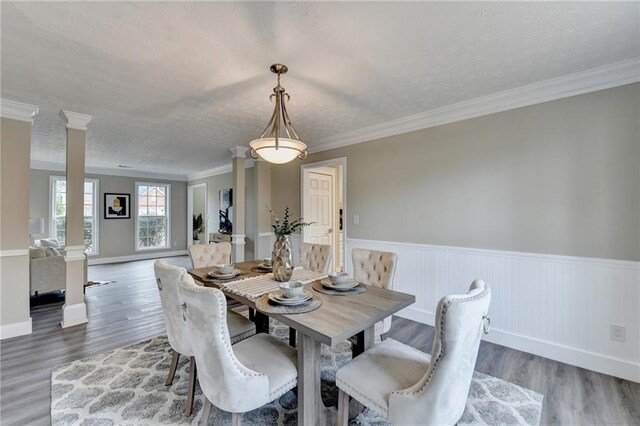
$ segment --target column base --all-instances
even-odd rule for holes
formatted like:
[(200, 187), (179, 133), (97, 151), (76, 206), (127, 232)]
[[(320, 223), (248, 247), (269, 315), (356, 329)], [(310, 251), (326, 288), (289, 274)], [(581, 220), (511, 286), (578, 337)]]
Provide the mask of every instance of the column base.
[(67, 305), (66, 302), (63, 306), (63, 319), (61, 323), (62, 328), (65, 328), (86, 323), (88, 322), (87, 316), (86, 303), (79, 303), (71, 305)]
[(233, 262), (240, 262), (244, 261), (244, 257), (245, 235), (243, 234), (232, 234), (231, 238), (232, 250), (232, 256)]
[(0, 327), (0, 340), (2, 340), (14, 337), (31, 334), (32, 332), (32, 319), (30, 318), (26, 321), (2, 325)]

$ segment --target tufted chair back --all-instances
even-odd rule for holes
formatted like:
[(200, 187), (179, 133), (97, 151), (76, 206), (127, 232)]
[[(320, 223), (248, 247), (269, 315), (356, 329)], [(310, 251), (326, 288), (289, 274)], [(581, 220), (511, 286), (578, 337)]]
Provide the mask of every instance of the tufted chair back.
[(179, 296), (178, 290), (180, 278), (184, 275), (188, 275), (185, 269), (181, 267), (170, 265), (161, 260), (154, 261), (154, 268), (156, 280), (160, 295), (167, 334), (170, 345), (177, 352), (182, 355), (189, 356), (193, 356), (190, 338), (187, 331), (186, 326), (182, 318), (181, 302)]
[(222, 243), (195, 245), (191, 245), (189, 248), (189, 253), (194, 269), (216, 266), (217, 265), (231, 262), (231, 244), (228, 242), (220, 242)]
[[(352, 258), (354, 275), (354, 279), (365, 284), (392, 290), (397, 261), (397, 257), (396, 253), (376, 251), (358, 248), (352, 249)], [(392, 318), (387, 316), (381, 323), (376, 324), (376, 329), (375, 333), (378, 337), (382, 334), (390, 331)]]
[(354, 275), (354, 279), (363, 283), (374, 286), (389, 289), (393, 289), (393, 282), (397, 261), (397, 257), (396, 253), (375, 251), (365, 249), (355, 248), (352, 251), (352, 258)]
[(389, 419), (392, 424), (414, 424), (416, 418), (422, 419), (424, 424), (455, 424), (463, 414), (475, 365), (482, 333), (488, 331), (488, 313), (491, 297), (491, 290), (483, 280), (474, 280), (467, 294), (447, 296), (441, 299), (437, 306), (436, 329), (429, 367), (423, 377), (414, 385), (409, 388), (390, 393), (389, 402)]
[(332, 247), (329, 245), (325, 245), (306, 243), (300, 243), (300, 265), (305, 269), (318, 272), (326, 273), (328, 270), (332, 255)]
[(181, 319), (186, 325), (193, 344), (194, 355), (198, 369), (199, 383), (205, 396), (217, 407), (228, 412), (237, 413), (248, 412), (256, 407), (255, 399), (269, 401), (269, 377), (252, 370), (243, 365), (234, 354), (231, 343), (227, 323), (226, 298), (220, 290), (196, 285), (192, 277), (187, 274), (181, 277), (179, 290), (183, 306), (183, 315)]

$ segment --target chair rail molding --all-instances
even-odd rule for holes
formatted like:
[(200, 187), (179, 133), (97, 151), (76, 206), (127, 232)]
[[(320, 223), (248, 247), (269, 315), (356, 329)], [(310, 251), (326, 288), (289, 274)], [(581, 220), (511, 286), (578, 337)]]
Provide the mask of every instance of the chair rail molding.
[[(581, 367), (640, 383), (640, 262), (468, 248), (409, 243), (366, 240), (349, 238), (344, 241), (347, 254), (355, 247), (398, 253), (398, 263), (394, 284), (395, 290), (416, 295), (416, 303), (400, 312), (399, 316), (434, 326), (436, 304), (444, 295), (465, 293), (473, 279), (483, 278), (492, 289), (492, 304), (490, 310), (493, 331), (484, 339), (491, 342)], [(621, 324), (627, 327), (626, 342), (610, 341), (610, 324)], [(346, 264), (347, 272), (352, 273), (351, 258), (348, 254)]]
[(88, 258), (88, 266), (96, 265), (116, 263), (126, 262), (138, 260), (158, 259), (159, 258), (187, 255), (189, 253), (185, 250), (178, 250), (180, 251), (160, 252), (153, 252), (141, 254), (123, 256), (107, 257), (97, 257), (99, 258), (91, 257)]
[(34, 116), (39, 112), (39, 107), (35, 105), (24, 103), (2, 98), (0, 101), (0, 117), (28, 122), (33, 125)]

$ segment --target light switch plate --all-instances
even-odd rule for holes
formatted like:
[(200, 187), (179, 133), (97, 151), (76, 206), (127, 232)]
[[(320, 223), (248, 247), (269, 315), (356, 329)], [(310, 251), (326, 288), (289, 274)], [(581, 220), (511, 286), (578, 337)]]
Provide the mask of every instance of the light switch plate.
[(358, 225), (359, 223), (359, 216), (357, 215), (353, 215), (353, 223), (354, 225)]

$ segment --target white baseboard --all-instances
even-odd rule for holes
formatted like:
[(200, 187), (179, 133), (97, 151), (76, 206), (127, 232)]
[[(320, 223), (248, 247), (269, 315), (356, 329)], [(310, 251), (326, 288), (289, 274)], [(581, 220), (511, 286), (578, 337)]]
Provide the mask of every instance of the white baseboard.
[[(485, 341), (504, 346), (583, 368), (610, 375), (627, 379), (636, 382), (640, 382), (640, 366), (628, 361), (604, 355), (578, 349), (551, 342), (520, 335), (494, 328), (491, 328), (490, 333), (482, 337)], [(435, 326), (435, 313), (409, 307), (396, 314), (397, 316), (432, 326)]]
[(181, 251), (165, 252), (159, 252), (140, 254), (124, 256), (110, 257), (100, 258), (93, 258), (89, 257), (88, 261), (88, 265), (95, 265), (117, 263), (141, 260), (153, 259), (167, 257), (179, 256), (188, 254), (186, 250), (179, 250)]
[(84, 302), (71, 305), (64, 304), (62, 308), (63, 314), (63, 319), (61, 323), (62, 328), (65, 328), (86, 323), (88, 322), (86, 304)]
[[(486, 340), (491, 342), (581, 367), (640, 383), (640, 262), (544, 254), (430, 245), (426, 244), (355, 239), (345, 239), (345, 248), (347, 252), (356, 247), (397, 253), (399, 260), (394, 282), (395, 290), (415, 295), (417, 301), (397, 315), (427, 324), (434, 325), (434, 313), (438, 302), (444, 295), (465, 293), (473, 279), (483, 278), (492, 288), (492, 299), (489, 314), (492, 319), (492, 331)], [(626, 326), (626, 342), (615, 341), (610, 339), (610, 324)], [(352, 272), (351, 258), (347, 257), (347, 271)]]
[(26, 321), (15, 323), (8, 324), (0, 326), (0, 340), (2, 340), (14, 337), (31, 334), (32, 332), (32, 319), (30, 318)]

